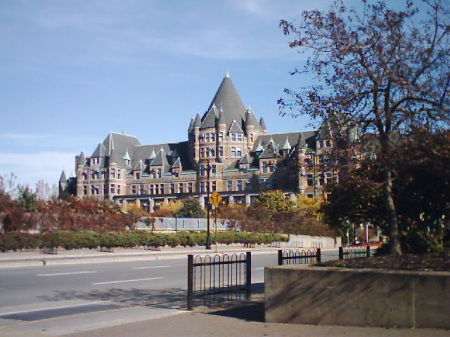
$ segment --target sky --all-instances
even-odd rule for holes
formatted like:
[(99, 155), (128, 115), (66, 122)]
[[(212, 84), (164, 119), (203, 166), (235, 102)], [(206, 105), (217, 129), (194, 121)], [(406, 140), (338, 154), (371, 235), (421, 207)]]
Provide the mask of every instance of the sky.
[(201, 0), (184, 1), (180, 0), (0, 0), (0, 7), (0, 167), (0, 175), (4, 176), (13, 173), (17, 176), (16, 183), (34, 188), (40, 179), (52, 185), (57, 183), (63, 170), (68, 177), (74, 169), (75, 156), (82, 151), (89, 157), (98, 145), (112, 131), (136, 136), (142, 144), (153, 144), (186, 141), (190, 119), (198, 113), (203, 114), (208, 107), (227, 70), (245, 105), (251, 107), (257, 118), (263, 116), (270, 133), (310, 130), (309, 120), (302, 118), (280, 117), (277, 103), (285, 87), (294, 88), (305, 85), (305, 78), (291, 76), (290, 71), (303, 66), (306, 57), (288, 47), (289, 37), (284, 36), (278, 25), (281, 18), (290, 21), (299, 19), (303, 10), (327, 8), (331, 0), (225, 0), (221, 1)]

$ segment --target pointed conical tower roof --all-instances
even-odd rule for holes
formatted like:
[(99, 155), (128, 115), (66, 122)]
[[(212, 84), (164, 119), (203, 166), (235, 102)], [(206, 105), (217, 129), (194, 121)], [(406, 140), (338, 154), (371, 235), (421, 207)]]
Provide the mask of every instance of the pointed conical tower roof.
[(240, 125), (245, 116), (245, 107), (230, 77), (228, 71), (220, 85), (207, 111), (209, 112), (214, 105), (224, 112), (224, 118), (228, 127), (235, 119)]
[(188, 132), (191, 132), (192, 131), (194, 127), (195, 119), (193, 118), (192, 117), (188, 128)]
[(152, 151), (150, 155), (149, 159), (154, 159), (156, 156), (156, 154), (153, 148)]
[(251, 109), (249, 108), (246, 113), (246, 125), (249, 126), (253, 126), (258, 129), (260, 129), (261, 128), (259, 123), (257, 121)]
[(60, 183), (66, 183), (67, 181), (66, 175), (64, 171), (65, 170), (63, 170), (59, 180)]
[(193, 126), (194, 127), (200, 127), (201, 125), (201, 120), (200, 115), (201, 114), (197, 113)]
[(267, 131), (267, 128), (264, 120), (262, 116), (260, 119), (259, 125), (260, 123), (260, 126), (263, 131)]
[(289, 142), (288, 137), (286, 137), (286, 140), (281, 149), (284, 150), (288, 150), (292, 147), (291, 146)]
[(86, 162), (85, 156), (83, 152), (81, 152), (79, 158), (78, 156), (77, 165), (79, 165), (84, 166)]
[(307, 146), (303, 132), (301, 132), (299, 138), (298, 142), (296, 147), (298, 148), (296, 149), (305, 148)]

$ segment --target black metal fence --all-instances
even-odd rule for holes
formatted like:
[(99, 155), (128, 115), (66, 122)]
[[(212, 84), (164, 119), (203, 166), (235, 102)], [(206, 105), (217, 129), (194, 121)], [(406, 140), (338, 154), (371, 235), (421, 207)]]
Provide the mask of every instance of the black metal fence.
[(371, 253), (370, 246), (363, 246), (359, 247), (339, 247), (339, 260), (358, 258), (363, 258), (370, 257)]
[(206, 305), (229, 300), (244, 299), (248, 300), (251, 296), (251, 252), (229, 255), (228, 254), (211, 256), (198, 256), (188, 255), (188, 291), (187, 306), (188, 310), (192, 310), (194, 306), (199, 304)]
[(293, 264), (304, 264), (321, 263), (321, 252), (320, 248), (310, 250), (278, 250), (278, 265)]

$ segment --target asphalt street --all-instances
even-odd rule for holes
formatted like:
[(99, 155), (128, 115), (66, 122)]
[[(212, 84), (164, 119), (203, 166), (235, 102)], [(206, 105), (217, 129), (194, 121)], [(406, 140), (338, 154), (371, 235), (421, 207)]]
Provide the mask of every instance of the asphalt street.
[[(13, 328), (22, 333), (43, 333), (54, 336), (108, 327), (175, 315), (185, 312), (186, 306), (187, 271), (187, 254), (184, 256), (174, 255), (170, 258), (152, 259), (134, 259), (130, 257), (123, 261), (107, 259), (101, 262), (94, 259), (89, 263), (88, 259), (80, 260), (72, 260), (61, 263), (1, 266), (0, 271), (0, 334)], [(273, 252), (256, 251), (252, 256), (252, 283), (261, 285), (264, 281), (264, 267), (277, 264), (277, 254)], [(337, 258), (337, 251), (323, 251), (323, 260)]]

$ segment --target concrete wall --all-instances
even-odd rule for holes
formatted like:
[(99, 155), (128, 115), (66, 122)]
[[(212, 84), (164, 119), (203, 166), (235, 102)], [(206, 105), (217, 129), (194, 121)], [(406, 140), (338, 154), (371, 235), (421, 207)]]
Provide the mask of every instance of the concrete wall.
[[(154, 227), (146, 225), (145, 223), (141, 221), (136, 223), (136, 228), (141, 229), (146, 229), (158, 231), (198, 231), (207, 229), (207, 218), (183, 218), (155, 217)], [(217, 230), (222, 231), (229, 229), (229, 222), (227, 219), (224, 224), (222, 220), (218, 219), (217, 224)], [(213, 216), (210, 220), (210, 229), (215, 231), (215, 222)]]
[(265, 310), (267, 322), (291, 323), (323, 325), (394, 327), (440, 328), (450, 329), (450, 272), (419, 272), (372, 270), (362, 270), (322, 267), (308, 267), (297, 265), (265, 268), (265, 283), (266, 301)]
[(329, 248), (335, 248), (341, 246), (341, 238), (337, 237), (333, 238), (333, 237), (318, 236), (300, 235), (289, 235), (289, 242), (278, 242), (273, 244), (274, 247), (281, 248), (322, 248), (320, 249)]

